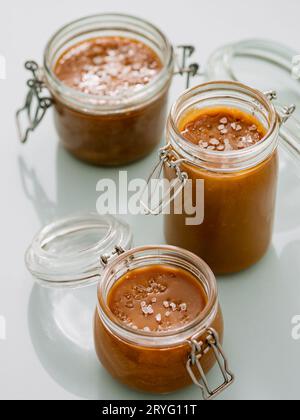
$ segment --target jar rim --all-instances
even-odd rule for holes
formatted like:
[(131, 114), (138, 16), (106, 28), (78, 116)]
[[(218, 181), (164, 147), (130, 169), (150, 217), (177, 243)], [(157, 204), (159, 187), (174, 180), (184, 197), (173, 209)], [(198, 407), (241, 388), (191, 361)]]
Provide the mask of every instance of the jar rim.
[[(86, 111), (93, 108), (103, 112), (110, 112), (126, 110), (137, 107), (146, 102), (151, 100), (159, 93), (173, 75), (174, 61), (174, 50), (172, 45), (167, 37), (158, 27), (144, 19), (127, 14), (113, 13), (103, 13), (87, 16), (70, 22), (57, 30), (47, 43), (44, 52), (44, 68), (46, 81), (48, 82), (50, 90), (54, 95), (62, 96), (70, 106), (75, 106), (76, 102), (81, 104)], [(150, 82), (137, 92), (132, 92), (124, 97), (124, 95), (117, 95), (113, 97), (89, 94), (68, 86), (57, 77), (53, 70), (53, 61), (51, 58), (51, 50), (55, 47), (56, 43), (60, 42), (62, 37), (67, 36), (65, 43), (76, 36), (80, 35), (84, 25), (90, 24), (99, 25), (103, 24), (103, 30), (126, 30), (133, 33), (136, 28), (138, 34), (146, 39), (148, 35), (157, 38), (162, 43), (165, 50), (164, 55), (163, 69)], [(91, 33), (98, 28), (88, 30), (84, 29), (84, 34)], [(132, 25), (132, 29), (126, 29), (126, 25)], [(112, 25), (119, 25), (116, 28)], [(98, 30), (101, 30), (100, 25)]]
[[(231, 81), (210, 81), (186, 90), (172, 107), (168, 120), (168, 132), (171, 142), (177, 152), (185, 157), (188, 162), (212, 171), (219, 172), (220, 170), (224, 172), (233, 172), (251, 168), (266, 159), (277, 148), (280, 127), (278, 114), (275, 107), (265, 94), (257, 90), (239, 82)], [(203, 150), (198, 146), (193, 144), (182, 135), (178, 128), (176, 120), (181, 105), (194, 96), (200, 95), (202, 93), (215, 91), (216, 92), (221, 92), (227, 89), (237, 93), (241, 92), (258, 103), (265, 109), (269, 117), (269, 126), (266, 135), (256, 144), (244, 149), (231, 151), (225, 151), (221, 153), (213, 150)], [(230, 167), (232, 163), (241, 163), (236, 166)], [(209, 164), (215, 164), (215, 169), (213, 165), (209, 166)], [(209, 163), (206, 168), (205, 163)], [(259, 155), (260, 159), (256, 159)]]
[[(98, 315), (107, 327), (120, 338), (133, 343), (138, 344), (144, 347), (155, 347), (176, 346), (181, 345), (193, 337), (200, 337), (210, 326), (217, 313), (219, 304), (217, 284), (215, 276), (210, 268), (202, 259), (191, 252), (177, 247), (166, 245), (151, 245), (134, 248), (111, 260), (106, 268), (98, 285), (98, 294), (97, 305)], [(187, 262), (195, 267), (205, 279), (206, 283), (204, 290), (208, 300), (205, 308), (194, 321), (187, 325), (170, 331), (158, 332), (149, 332), (138, 330), (134, 330), (120, 322), (111, 311), (107, 303), (107, 295), (109, 291), (105, 294), (106, 283), (111, 275), (115, 273), (115, 269), (123, 262), (133, 261), (135, 255), (139, 255), (143, 253), (147, 253), (147, 259), (153, 259), (163, 257), (161, 256), (169, 257), (171, 262), (164, 262), (160, 264), (172, 265), (172, 260), (175, 267), (175, 261), (171, 257), (176, 258), (177, 262)], [(199, 281), (204, 286), (201, 278), (192, 273)], [(184, 267), (187, 271), (189, 269)]]

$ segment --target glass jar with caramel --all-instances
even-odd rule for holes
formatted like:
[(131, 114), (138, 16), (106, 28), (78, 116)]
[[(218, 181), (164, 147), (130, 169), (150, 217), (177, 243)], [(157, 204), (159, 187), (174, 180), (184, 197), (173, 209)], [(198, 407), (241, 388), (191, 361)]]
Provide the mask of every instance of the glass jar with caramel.
[[(42, 69), (34, 62), (26, 62), (26, 68), (32, 72), (32, 79), (28, 81), (29, 90), (24, 107), (18, 113), (19, 128), (22, 141), (26, 141), (31, 131), (35, 130), (43, 118), (47, 109), (53, 105), (55, 126), (61, 142), (70, 153), (79, 159), (94, 165), (109, 166), (129, 164), (148, 155), (161, 141), (166, 119), (168, 95), (175, 68), (174, 50), (169, 40), (159, 29), (144, 20), (129, 16), (113, 14), (102, 14), (78, 20), (67, 25), (58, 31), (50, 40), (45, 49)], [(189, 76), (196, 71), (194, 67), (185, 69), (181, 67), (178, 71)], [(183, 47), (183, 65), (187, 55), (191, 55), (192, 47)], [(26, 125), (24, 130), (22, 119), (26, 119)]]
[[(98, 284), (97, 301), (93, 327), (96, 352), (103, 366), (115, 379), (131, 388), (141, 391), (159, 394), (170, 393), (194, 384), (198, 387), (204, 399), (213, 399), (233, 383), (234, 377), (229, 369), (227, 359), (222, 348), (224, 336), (224, 326), (215, 277), (211, 270), (203, 260), (188, 251), (170, 246), (145, 246), (131, 249), (132, 237), (129, 226), (112, 217), (100, 217), (96, 215), (76, 215), (48, 225), (38, 233), (26, 253), (26, 266), (41, 286), (65, 290)], [(207, 375), (217, 362), (221, 374), (220, 386), (211, 387)], [(71, 307), (72, 299), (64, 299), (68, 304), (67, 313), (74, 314)], [(77, 326), (70, 327), (71, 318), (68, 322), (69, 328), (76, 331)]]
[[(295, 110), (295, 106), (278, 108), (272, 102), (275, 96), (273, 92), (264, 93), (237, 82), (220, 82), (206, 83), (189, 90), (182, 95), (174, 105), (169, 117), (167, 129), (167, 146), (161, 150), (161, 163), (164, 167), (166, 179), (173, 182), (173, 187), (177, 182), (176, 197), (172, 205), (165, 213), (165, 234), (167, 243), (187, 249), (204, 259), (216, 274), (227, 274), (241, 271), (258, 262), (268, 250), (272, 236), (276, 197), (278, 170), (278, 149), (281, 127), (290, 117)], [(186, 223), (189, 216), (185, 210), (186, 194), (190, 194), (194, 206), (204, 206), (204, 217), (198, 225)], [(204, 184), (204, 197), (200, 203), (196, 196), (197, 183), (200, 179)], [(183, 205), (177, 207), (178, 201), (183, 201)], [(188, 181), (191, 188), (187, 190)], [(181, 207), (181, 213), (176, 210)]]

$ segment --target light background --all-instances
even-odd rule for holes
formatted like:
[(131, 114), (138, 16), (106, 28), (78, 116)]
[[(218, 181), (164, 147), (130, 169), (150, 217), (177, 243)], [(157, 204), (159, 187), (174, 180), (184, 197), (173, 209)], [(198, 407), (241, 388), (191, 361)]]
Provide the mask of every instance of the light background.
[[(34, 0), (2, 2), (0, 17), (0, 51), (7, 59), (7, 81), (0, 81), (1, 131), (0, 174), (1, 207), (0, 232), (1, 267), (0, 286), (0, 316), (6, 317), (7, 341), (0, 341), (0, 398), (73, 399), (77, 398), (96, 399), (136, 399), (149, 397), (131, 391), (114, 382), (98, 364), (92, 348), (90, 320), (96, 297), (94, 289), (63, 295), (56, 293), (49, 294), (35, 286), (23, 263), (24, 252), (33, 236), (40, 227), (54, 218), (82, 209), (94, 210), (97, 196), (95, 189), (96, 183), (101, 177), (116, 177), (116, 172), (89, 167), (74, 160), (59, 147), (50, 113), (25, 147), (19, 144), (14, 123), (14, 111), (24, 100), (26, 75), (23, 64), (26, 59), (35, 59), (40, 62), (45, 44), (54, 31), (67, 22), (93, 13), (110, 11), (134, 14), (152, 21), (166, 32), (174, 44), (193, 43), (198, 47), (198, 59), (203, 63), (214, 49), (222, 44), (245, 38), (270, 38), (284, 43), (300, 51), (299, 36), (300, 2), (296, 0), (254, 0), (247, 2), (238, 1), (168, 0), (109, 0), (61, 1), (45, 2)], [(237, 276), (219, 280), (220, 295), (226, 323), (225, 349), (237, 378), (236, 384), (221, 397), (225, 399), (277, 399), (300, 398), (300, 343), (291, 339), (291, 318), (300, 312), (300, 264), (299, 259), (300, 183), (283, 158), (282, 163), (276, 228), (273, 245), (265, 259), (255, 267)], [(163, 242), (162, 221), (158, 218), (128, 217), (134, 231), (136, 244)], [(129, 168), (129, 177), (146, 176), (156, 159), (155, 153), (147, 159)], [(179, 399), (198, 399), (199, 391), (193, 387), (171, 397)], [(176, 97), (182, 87), (178, 80), (173, 87), (172, 100)], [(209, 376), (214, 381), (215, 372)]]

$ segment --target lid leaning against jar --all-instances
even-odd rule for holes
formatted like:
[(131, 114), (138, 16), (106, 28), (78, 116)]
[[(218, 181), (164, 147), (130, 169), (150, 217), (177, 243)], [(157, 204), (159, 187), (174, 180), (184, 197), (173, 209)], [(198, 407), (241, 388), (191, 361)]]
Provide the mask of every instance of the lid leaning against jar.
[[(300, 154), (300, 50), (296, 51), (284, 45), (271, 41), (260, 39), (254, 39), (226, 45), (213, 52), (207, 63), (206, 72), (209, 80), (229, 80), (241, 82), (269, 94), (274, 100), (274, 105), (280, 111), (288, 109), (280, 104), (292, 104), (296, 106), (296, 111), (292, 117), (282, 125), (280, 132), (281, 144), (293, 157), (299, 159)], [(280, 102), (277, 101), (277, 96)]]
[(132, 235), (130, 227), (125, 223), (112, 216), (101, 216), (92, 213), (75, 215), (56, 221), (45, 227), (36, 235), (26, 253), (25, 258), (26, 266), (38, 283), (47, 287), (82, 287), (97, 283), (103, 269), (101, 258), (106, 260), (110, 256), (131, 248), (132, 244)]

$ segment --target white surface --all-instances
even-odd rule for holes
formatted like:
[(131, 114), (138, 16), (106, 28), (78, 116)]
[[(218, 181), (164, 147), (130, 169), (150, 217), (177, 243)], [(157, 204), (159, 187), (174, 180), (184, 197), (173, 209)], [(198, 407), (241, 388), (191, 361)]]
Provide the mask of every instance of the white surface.
[[(0, 186), (2, 194), (1, 205), (1, 240), (0, 320), (5, 316), (7, 340), (0, 340), (0, 398), (73, 399), (79, 398), (94, 399), (134, 399), (150, 397), (127, 390), (111, 379), (97, 362), (92, 346), (91, 321), (96, 296), (94, 288), (67, 295), (50, 294), (35, 286), (23, 263), (23, 255), (32, 237), (40, 227), (50, 220), (80, 209), (94, 210), (97, 197), (95, 187), (101, 177), (117, 177), (116, 171), (92, 168), (77, 162), (59, 147), (50, 113), (25, 147), (18, 143), (14, 122), (14, 112), (24, 99), (26, 74), (22, 63), (31, 57), (41, 62), (43, 49), (49, 37), (61, 25), (75, 18), (98, 12), (121, 11), (145, 17), (164, 29), (174, 44), (191, 42), (197, 45), (199, 58), (203, 62), (214, 49), (221, 44), (244, 38), (255, 37), (272, 38), (299, 49), (299, 28), (300, 2), (296, 0), (253, 0), (247, 3), (236, 0), (216, 0), (212, 2), (197, 0), (165, 0), (161, 1), (113, 0), (106, 2), (99, 0), (44, 2), (33, 0), (11, 0), (2, 5), (0, 21), (0, 51), (7, 59), (7, 81), (0, 80), (1, 122)], [(281, 170), (276, 228), (272, 247), (264, 260), (255, 267), (239, 275), (219, 280), (220, 297), (226, 322), (225, 349), (237, 378), (235, 385), (223, 395), (223, 399), (275, 399), (300, 398), (300, 342), (292, 339), (292, 317), (300, 313), (300, 183), (283, 158)], [(162, 220), (128, 217), (134, 229), (136, 244), (163, 243)], [(130, 177), (145, 176), (157, 157), (155, 153), (146, 160), (128, 168)], [(180, 399), (197, 399), (200, 393), (194, 387), (171, 396)], [(172, 100), (176, 97), (181, 87), (179, 82), (173, 88)]]

